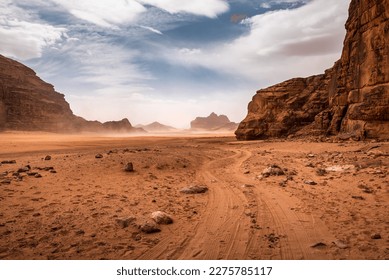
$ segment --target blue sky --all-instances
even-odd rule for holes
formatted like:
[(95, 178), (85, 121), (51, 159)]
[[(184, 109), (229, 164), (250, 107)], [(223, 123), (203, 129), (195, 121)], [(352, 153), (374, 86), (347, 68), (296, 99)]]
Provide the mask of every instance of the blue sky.
[(90, 120), (118, 120), (126, 117), (134, 124), (145, 124), (157, 121), (185, 129), (196, 116), (206, 116), (213, 112), (226, 115), (233, 121), (239, 122), (246, 116), (248, 104), (256, 90), (293, 77), (306, 76), (321, 73), (328, 68), (339, 58), (345, 33), (344, 26), (350, 1), (328, 0), (116, 0), (1, 0), (0, 8), (0, 53), (24, 63), (35, 70), (42, 79), (54, 85), (56, 90), (64, 94), (74, 113)]

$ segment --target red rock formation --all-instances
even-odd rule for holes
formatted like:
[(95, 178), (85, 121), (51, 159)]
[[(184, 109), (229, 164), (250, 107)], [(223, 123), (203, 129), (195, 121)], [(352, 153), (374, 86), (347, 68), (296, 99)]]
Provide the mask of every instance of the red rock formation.
[(341, 58), (331, 69), (327, 70), (325, 74), (304, 79), (293, 79), (269, 88), (258, 91), (249, 105), (247, 117), (240, 124), (235, 133), (238, 139), (245, 140), (286, 136), (298, 132), (308, 134), (317, 133), (338, 134), (347, 135), (356, 139), (370, 138), (389, 139), (389, 0), (352, 0), (349, 10), (349, 18), (346, 24), (347, 33)]
[(194, 130), (213, 130), (230, 123), (230, 121), (227, 116), (223, 115), (218, 116), (218, 115), (213, 112), (207, 117), (197, 117), (195, 120), (191, 121), (191, 129)]
[(75, 116), (71, 110), (63, 95), (55, 91), (53, 86), (41, 80), (33, 70), (15, 61), (0, 55), (0, 130), (18, 130), (64, 132), (76, 132), (80, 131), (101, 132), (144, 132), (144, 130), (133, 128), (130, 122), (126, 119), (115, 122), (108, 122), (103, 124), (97, 121), (87, 121), (80, 117)]

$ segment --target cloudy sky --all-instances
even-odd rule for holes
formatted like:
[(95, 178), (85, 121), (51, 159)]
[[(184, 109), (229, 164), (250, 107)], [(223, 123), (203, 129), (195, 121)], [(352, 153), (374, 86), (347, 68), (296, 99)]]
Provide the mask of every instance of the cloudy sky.
[(350, 0), (28, 0), (0, 0), (0, 53), (24, 63), (35, 70), (42, 79), (54, 85), (56, 90), (64, 94), (74, 113), (90, 120), (117, 120), (127, 117), (133, 125), (141, 123), (145, 124), (156, 121), (182, 128), (188, 127), (191, 120), (198, 116), (206, 116), (213, 112), (226, 115), (233, 121), (239, 122), (247, 114), (247, 105), (256, 90), (293, 77), (306, 76), (321, 73), (328, 68), (339, 58), (345, 33), (344, 25)]

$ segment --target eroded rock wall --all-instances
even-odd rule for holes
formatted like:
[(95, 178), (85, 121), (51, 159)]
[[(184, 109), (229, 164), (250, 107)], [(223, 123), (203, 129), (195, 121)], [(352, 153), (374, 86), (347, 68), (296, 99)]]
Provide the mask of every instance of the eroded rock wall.
[(242, 121), (235, 133), (238, 139), (243, 140), (258, 139), (272, 137), (283, 137), (299, 132), (309, 135), (318, 133), (334, 135), (348, 135), (355, 139), (373, 138), (389, 140), (389, 0), (352, 0), (349, 9), (349, 17), (346, 23), (347, 32), (341, 57), (331, 69), (327, 70), (325, 74), (302, 79), (293, 79), (265, 89), (258, 91), (249, 105), (247, 117)]

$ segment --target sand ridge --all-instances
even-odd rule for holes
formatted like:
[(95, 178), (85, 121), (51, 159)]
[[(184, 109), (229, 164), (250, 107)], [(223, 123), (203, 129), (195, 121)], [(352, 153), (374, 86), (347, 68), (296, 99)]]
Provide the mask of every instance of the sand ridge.
[[(352, 142), (334, 143), (303, 141), (264, 141), (238, 142), (232, 137), (205, 136), (177, 137), (113, 137), (93, 135), (71, 135), (20, 133), (5, 133), (0, 136), (0, 161), (15, 160), (16, 164), (1, 164), (0, 169), (0, 247), (0, 259), (389, 259), (389, 219), (387, 215), (389, 203), (388, 163), (389, 143)], [(151, 214), (156, 211), (162, 211), (172, 216), (173, 224), (157, 225), (161, 232), (149, 234), (142, 231), (144, 223), (152, 223)], [(181, 189), (192, 185), (206, 185), (209, 191), (199, 194), (183, 194)], [(282, 175), (267, 175), (263, 170), (276, 165), (283, 171)], [(30, 165), (30, 173), (38, 173), (41, 177), (21, 172), (16, 176), (18, 169)], [(133, 163), (135, 172), (125, 172), (123, 168), (128, 161)], [(51, 160), (44, 160), (47, 155), (51, 156)], [(100, 153), (103, 158), (95, 158)]]

